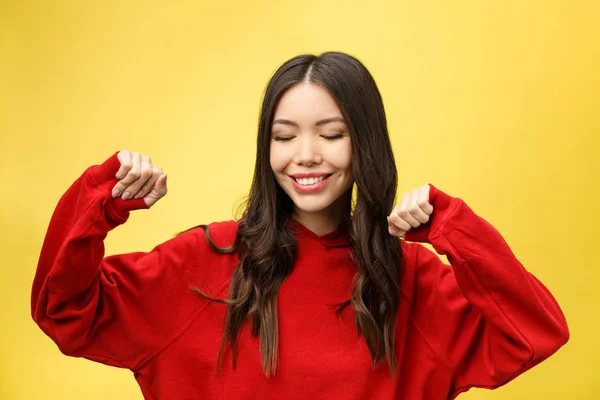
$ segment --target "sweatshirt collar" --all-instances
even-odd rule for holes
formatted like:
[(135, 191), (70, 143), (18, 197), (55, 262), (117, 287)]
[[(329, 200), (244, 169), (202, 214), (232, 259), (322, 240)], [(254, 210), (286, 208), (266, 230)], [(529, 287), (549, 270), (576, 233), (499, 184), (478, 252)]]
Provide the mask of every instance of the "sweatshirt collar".
[(347, 225), (346, 223), (342, 223), (342, 225), (335, 230), (326, 234), (320, 236), (315, 233), (293, 218), (290, 221), (290, 227), (295, 234), (298, 240), (312, 240), (317, 241), (326, 247), (333, 248), (342, 248), (351, 246), (351, 241)]

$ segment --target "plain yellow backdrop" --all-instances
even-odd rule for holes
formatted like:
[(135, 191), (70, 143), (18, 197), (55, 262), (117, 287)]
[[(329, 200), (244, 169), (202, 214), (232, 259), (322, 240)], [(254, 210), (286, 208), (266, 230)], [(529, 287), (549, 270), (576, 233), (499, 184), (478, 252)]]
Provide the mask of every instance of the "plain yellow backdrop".
[(125, 148), (149, 154), (169, 173), (169, 195), (150, 211), (137, 212), (107, 239), (107, 253), (147, 250), (193, 224), (229, 219), (249, 188), (255, 153), (255, 138), (260, 98), (270, 76), (283, 61), (299, 53), (341, 50), (356, 55), (370, 68), (383, 94), (403, 192), (428, 181), (463, 200), (500, 230), (524, 265), (548, 286), (563, 308), (570, 325), (572, 340), (553, 357), (504, 387), (494, 391), (472, 390), (463, 399), (600, 399), (598, 325), (600, 295), (597, 247), (599, 219), (600, 51), (599, 7), (595, 1), (514, 0), (502, 1), (279, 1), (4, 1), (0, 3), (0, 205), (1, 221), (0, 308), (0, 399), (142, 399), (131, 372), (64, 356), (31, 320), (29, 305), (30, 290), (39, 251), (51, 213), (60, 196), (84, 169)]

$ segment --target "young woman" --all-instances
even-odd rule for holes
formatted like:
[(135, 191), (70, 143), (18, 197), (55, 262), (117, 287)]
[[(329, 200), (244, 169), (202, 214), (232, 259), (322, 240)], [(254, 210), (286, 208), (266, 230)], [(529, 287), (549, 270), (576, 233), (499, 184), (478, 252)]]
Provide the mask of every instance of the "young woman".
[[(397, 174), (388, 134), (382, 100), (372, 76), (357, 59), (342, 53), (329, 52), (318, 56), (302, 55), (283, 63), (267, 86), (260, 117), (255, 172), (247, 208), (241, 220), (216, 223), (191, 229), (149, 251), (104, 257), (103, 241), (109, 231), (127, 220), (131, 210), (149, 208), (167, 193), (166, 175), (145, 156), (129, 151), (118, 152), (100, 165), (90, 167), (63, 195), (50, 222), (33, 286), (32, 317), (66, 354), (131, 369), (147, 399), (450, 399), (472, 387), (497, 388), (550, 356), (568, 340), (569, 334), (563, 314), (549, 291), (519, 263), (499, 233), (461, 201), (428, 184), (405, 194), (394, 208)], [(429, 243), (450, 260), (450, 267), (419, 243)]]

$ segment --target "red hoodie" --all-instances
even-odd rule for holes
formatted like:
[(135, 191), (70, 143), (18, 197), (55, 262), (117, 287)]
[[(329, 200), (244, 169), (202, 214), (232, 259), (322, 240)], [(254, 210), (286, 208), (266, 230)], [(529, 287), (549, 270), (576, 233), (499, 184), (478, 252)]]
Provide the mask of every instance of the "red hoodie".
[[(54, 212), (43, 246), (32, 290), (32, 315), (43, 331), (56, 342), (62, 353), (132, 370), (146, 399), (400, 399), (404, 400), (451, 399), (472, 387), (496, 388), (555, 353), (570, 337), (564, 316), (550, 292), (519, 263), (499, 233), (460, 200), (431, 187), (430, 201), (435, 209), (429, 224), (408, 233), (407, 241), (431, 243), (438, 253), (447, 255), (452, 265), (443, 264), (438, 256), (417, 243), (402, 242), (403, 256), (400, 306), (398, 312), (395, 341), (399, 372), (394, 380), (385, 362), (373, 366), (365, 340), (358, 335), (351, 306), (337, 317), (335, 305), (349, 299), (356, 268), (352, 265), (348, 234), (343, 228), (319, 237), (297, 222), (291, 223), (298, 240), (297, 261), (278, 294), (279, 349), (276, 375), (269, 379), (262, 373), (258, 339), (250, 336), (248, 326), (241, 333), (237, 370), (231, 368), (231, 357), (227, 351), (221, 376), (215, 372), (222, 334), (226, 306), (200, 298), (189, 290), (192, 284), (214, 297), (227, 298), (232, 273), (238, 262), (237, 254), (218, 254), (209, 247), (202, 229), (192, 229), (148, 251), (104, 257), (104, 239), (109, 231), (127, 220), (131, 210), (146, 208), (144, 200), (111, 199), (119, 164), (116, 154), (101, 165), (90, 167), (65, 193)], [(210, 224), (211, 239), (220, 247), (232, 244), (236, 235), (236, 221)]]

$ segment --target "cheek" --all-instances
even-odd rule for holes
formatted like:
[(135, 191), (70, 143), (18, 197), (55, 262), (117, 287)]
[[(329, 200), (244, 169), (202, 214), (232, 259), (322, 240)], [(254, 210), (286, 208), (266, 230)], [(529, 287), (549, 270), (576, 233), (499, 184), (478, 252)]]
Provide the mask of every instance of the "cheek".
[(270, 161), (271, 169), (276, 173), (282, 172), (286, 167), (288, 163), (286, 160), (286, 156), (285, 152), (278, 148), (277, 144), (272, 144), (270, 150)]
[(352, 162), (352, 156), (351, 147), (349, 143), (344, 143), (331, 151), (328, 158), (329, 162), (337, 169), (341, 171), (351, 172)]

